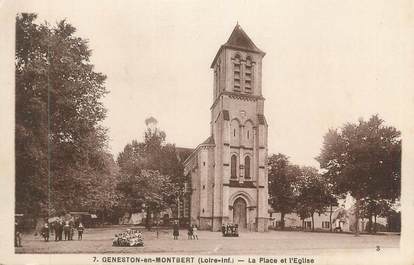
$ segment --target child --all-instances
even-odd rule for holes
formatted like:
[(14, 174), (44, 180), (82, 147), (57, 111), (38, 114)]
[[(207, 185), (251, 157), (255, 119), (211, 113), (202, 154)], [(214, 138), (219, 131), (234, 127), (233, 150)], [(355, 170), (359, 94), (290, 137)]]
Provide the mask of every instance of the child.
[(46, 242), (50, 241), (49, 240), (49, 228), (48, 223), (45, 223), (44, 226), (41, 231), (41, 234)]
[[(115, 246), (119, 246), (119, 241), (118, 234), (115, 234), (112, 245)], [(78, 238), (79, 240), (79, 236), (78, 234)]]
[(78, 228), (77, 227), (78, 235), (78, 240), (82, 240), (83, 233), (84, 229), (83, 225), (80, 221)]
[(192, 229), (193, 239), (197, 239), (198, 241), (197, 226), (195, 225), (194, 224)]
[(188, 230), (188, 239), (190, 239), (190, 241), (193, 237), (193, 230), (191, 225), (189, 225)]

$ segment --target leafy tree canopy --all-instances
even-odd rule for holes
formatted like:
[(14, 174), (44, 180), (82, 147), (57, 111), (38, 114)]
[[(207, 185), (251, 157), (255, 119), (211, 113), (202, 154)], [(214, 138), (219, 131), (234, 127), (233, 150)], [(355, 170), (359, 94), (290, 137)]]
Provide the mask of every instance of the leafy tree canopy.
[(16, 18), (16, 52), (15, 56), (16, 98), (16, 211), (34, 215), (43, 215), (81, 209), (91, 209), (108, 202), (111, 200), (100, 200), (102, 204), (95, 203), (106, 187), (102, 185), (107, 178), (111, 178), (116, 166), (111, 156), (106, 152), (106, 129), (99, 123), (105, 118), (106, 112), (101, 100), (107, 92), (104, 83), (106, 76), (94, 71), (94, 65), (90, 62), (91, 51), (86, 40), (76, 36), (76, 28), (63, 20), (52, 26), (47, 23), (36, 24), (36, 14), (19, 14)]
[(268, 160), (268, 169), (269, 193), (270, 203), (274, 211), (281, 213), (281, 218), (282, 230), (284, 226), (284, 215), (293, 212), (296, 206), (298, 193), (297, 188), (297, 182), (298, 178), (301, 174), (300, 167), (296, 165), (292, 165), (289, 161), (289, 159), (286, 155), (279, 153), (270, 156)]
[(328, 206), (335, 205), (337, 204), (337, 200), (331, 193), (328, 183), (318, 171), (316, 168), (310, 167), (301, 167), (301, 175), (298, 181), (298, 194), (297, 200), (296, 211), (301, 218), (304, 219), (308, 217), (312, 217), (313, 219), (313, 214), (316, 213), (322, 214), (326, 211)]
[(367, 121), (361, 120), (356, 124), (349, 123), (338, 129), (329, 131), (325, 136), (321, 153), (317, 159), (320, 163), (322, 169), (326, 170), (326, 175), (335, 188), (335, 193), (340, 194), (345, 194), (349, 192), (353, 197), (361, 199), (366, 197), (373, 198), (378, 198), (396, 200), (400, 195), (401, 171), (401, 143), (400, 132), (393, 127), (384, 125), (384, 121), (377, 116), (379, 115), (374, 115)]
[[(166, 134), (157, 127), (157, 123), (155, 118), (151, 117), (145, 121), (147, 126), (142, 143), (135, 140), (125, 146), (124, 150), (118, 155), (117, 162), (120, 169), (121, 181), (118, 186), (118, 189), (124, 198), (122, 203), (125, 210), (134, 211), (138, 211), (142, 210), (144, 205), (147, 212), (158, 212), (167, 207), (175, 205), (183, 187), (184, 180), (183, 171), (183, 167), (178, 158), (174, 145), (165, 142)], [(148, 175), (155, 179), (152, 181), (148, 181)]]

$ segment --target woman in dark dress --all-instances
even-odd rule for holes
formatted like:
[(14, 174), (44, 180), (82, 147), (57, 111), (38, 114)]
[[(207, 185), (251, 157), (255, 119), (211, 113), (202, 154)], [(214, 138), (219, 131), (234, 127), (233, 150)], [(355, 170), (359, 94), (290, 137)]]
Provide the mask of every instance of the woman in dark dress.
[(173, 234), (174, 240), (177, 240), (179, 235), (179, 227), (177, 223), (176, 222), (173, 226)]

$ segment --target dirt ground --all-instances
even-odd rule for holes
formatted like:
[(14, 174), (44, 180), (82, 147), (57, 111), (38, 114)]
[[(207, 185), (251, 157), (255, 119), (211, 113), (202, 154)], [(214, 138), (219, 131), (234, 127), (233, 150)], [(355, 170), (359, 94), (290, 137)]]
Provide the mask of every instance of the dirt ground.
[(274, 255), (299, 254), (320, 254), (353, 250), (357, 251), (366, 250), (376, 251), (378, 248), (382, 250), (399, 248), (400, 236), (396, 235), (362, 235), (356, 238), (353, 234), (270, 231), (266, 233), (250, 232), (241, 233), (239, 237), (233, 238), (222, 237), (220, 232), (198, 231), (199, 240), (188, 240), (186, 230), (181, 230), (179, 240), (173, 240), (172, 230), (158, 230), (158, 239), (156, 230), (150, 231), (142, 230), (144, 238), (144, 247), (112, 247), (112, 240), (115, 234), (124, 231), (129, 227), (121, 226), (115, 226), (110, 228), (96, 228), (86, 229), (82, 241), (78, 241), (76, 236), (74, 241), (61, 241), (55, 242), (52, 235), (50, 242), (45, 242), (38, 236), (31, 234), (24, 234), (22, 241), (23, 247), (15, 248), (16, 253), (152, 253), (210, 255), (249, 255), (270, 254)]

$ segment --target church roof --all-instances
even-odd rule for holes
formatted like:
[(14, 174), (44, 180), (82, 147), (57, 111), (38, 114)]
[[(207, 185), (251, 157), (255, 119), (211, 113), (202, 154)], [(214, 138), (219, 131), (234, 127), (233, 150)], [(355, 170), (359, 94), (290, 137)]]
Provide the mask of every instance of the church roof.
[(238, 23), (233, 30), (229, 38), (226, 43), (221, 46), (214, 59), (211, 65), (212, 69), (218, 56), (223, 48), (231, 48), (243, 50), (253, 52), (259, 53), (263, 55), (265, 55), (265, 53), (256, 46), (250, 38), (244, 31)]
[(191, 157), (199, 151), (200, 146), (205, 145), (215, 145), (215, 143), (213, 135), (211, 135), (203, 142), (194, 149), (192, 151), (186, 158), (184, 162), (184, 166), (185, 165), (191, 160)]
[(175, 149), (176, 149), (177, 158), (181, 161), (185, 161), (191, 154), (194, 150), (193, 148), (176, 147)]
[(213, 136), (211, 136), (207, 138), (202, 144), (215, 144)]
[(227, 46), (238, 48), (240, 48), (261, 53), (263, 53), (253, 42), (249, 37), (244, 31), (238, 23), (235, 27), (228, 40), (224, 45)]

